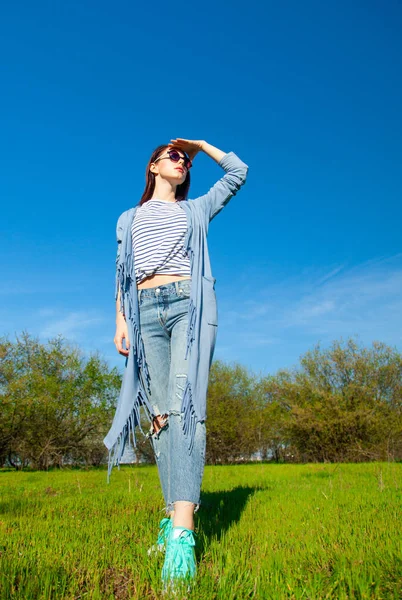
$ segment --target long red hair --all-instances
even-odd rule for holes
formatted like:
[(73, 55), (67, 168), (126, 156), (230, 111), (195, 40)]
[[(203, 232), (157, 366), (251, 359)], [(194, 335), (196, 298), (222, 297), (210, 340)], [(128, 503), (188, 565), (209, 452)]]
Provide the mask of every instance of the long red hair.
[[(146, 183), (145, 188), (139, 203), (140, 206), (150, 199), (152, 197), (155, 187), (155, 181), (156, 175), (150, 171), (150, 166), (168, 147), (168, 145), (159, 145), (153, 152), (147, 165), (145, 175)], [(191, 177), (190, 176), (190, 170), (187, 170), (186, 180), (182, 184), (177, 186), (175, 197), (177, 201), (187, 200)], [(181, 152), (185, 153), (180, 149)]]

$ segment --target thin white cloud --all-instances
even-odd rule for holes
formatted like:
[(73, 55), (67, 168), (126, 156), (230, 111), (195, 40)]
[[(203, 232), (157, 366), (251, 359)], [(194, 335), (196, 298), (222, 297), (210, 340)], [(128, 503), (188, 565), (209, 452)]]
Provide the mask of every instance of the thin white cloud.
[(328, 273), (319, 279), (316, 283), (317, 287), (321, 285), (325, 282), (334, 277), (344, 268), (344, 264), (333, 269)]
[(323, 299), (318, 302), (312, 301), (311, 304), (301, 308), (299, 312), (300, 318), (305, 320), (311, 318), (326, 314), (334, 311), (336, 305), (334, 301), (329, 299)]
[(233, 299), (227, 302), (219, 302), (220, 312), (225, 330), (236, 338), (242, 337), (242, 344), (249, 346), (253, 339), (269, 339), (278, 342), (293, 335), (309, 340), (318, 335), (334, 339), (340, 336), (361, 335), (374, 339), (395, 340), (395, 344), (402, 340), (402, 253), (391, 257), (381, 257), (347, 269), (344, 265), (332, 269), (323, 274), (313, 268), (305, 269), (303, 273), (266, 286), (261, 290), (259, 300), (254, 289), (253, 300), (239, 303), (241, 310), (226, 310), (227, 303), (233, 308)]
[[(59, 317), (58, 319), (53, 319), (44, 324), (41, 329), (39, 334), (41, 338), (51, 338), (60, 335), (71, 340), (81, 341), (89, 336), (87, 330), (105, 321), (105, 318), (99, 315), (82, 311), (77, 311), (75, 312), (71, 312)], [(42, 315), (44, 310), (46, 313), (46, 309), (42, 309)]]

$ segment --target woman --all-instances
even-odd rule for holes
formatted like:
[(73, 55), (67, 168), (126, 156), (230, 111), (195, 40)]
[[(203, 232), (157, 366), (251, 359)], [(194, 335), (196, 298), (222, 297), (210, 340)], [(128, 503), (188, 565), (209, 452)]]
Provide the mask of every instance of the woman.
[[(209, 223), (246, 181), (248, 166), (232, 152), (226, 153), (206, 142), (178, 138), (155, 149), (146, 168), (146, 187), (139, 205), (120, 215), (117, 226), (118, 250), (116, 264), (116, 334), (114, 340), (118, 352), (127, 358), (120, 394), (112, 426), (104, 442), (109, 451), (108, 482), (113, 464), (118, 465), (130, 436), (136, 445), (135, 428), (140, 425), (140, 409), (141, 405), (151, 425), (150, 436), (154, 450), (168, 517), (162, 520), (157, 548), (167, 550), (161, 576), (165, 586), (175, 581), (194, 577), (196, 572), (195, 554), (194, 513), (199, 507), (199, 498), (205, 460), (205, 426), (208, 377), (214, 351), (218, 324), (216, 298), (208, 251), (207, 236)], [(200, 151), (205, 152), (227, 172), (206, 194), (193, 200), (187, 201), (193, 159)]]

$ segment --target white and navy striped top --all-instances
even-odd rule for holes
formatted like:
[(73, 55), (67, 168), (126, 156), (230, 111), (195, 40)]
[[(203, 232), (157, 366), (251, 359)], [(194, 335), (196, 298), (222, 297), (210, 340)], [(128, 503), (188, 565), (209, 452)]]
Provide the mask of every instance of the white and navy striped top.
[(183, 243), (187, 228), (187, 220), (185, 211), (181, 208), (178, 202), (155, 199), (150, 199), (141, 206), (137, 208), (134, 220), (131, 228), (134, 254), (134, 264), (137, 284), (147, 277), (156, 274), (176, 274), (190, 276), (190, 260), (184, 248)]

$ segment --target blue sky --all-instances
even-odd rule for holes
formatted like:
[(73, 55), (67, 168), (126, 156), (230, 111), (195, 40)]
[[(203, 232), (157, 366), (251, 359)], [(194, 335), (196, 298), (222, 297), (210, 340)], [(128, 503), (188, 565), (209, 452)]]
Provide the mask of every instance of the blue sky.
[[(219, 326), (215, 358), (242, 363), (260, 375), (297, 364), (300, 356), (319, 342), (325, 347), (336, 339), (356, 336), (367, 346), (375, 339), (402, 349), (402, 251), (401, 247), (402, 147), (402, 5), (395, 0), (384, 3), (369, 1), (258, 3), (222, 2), (218, 3), (48, 2), (13, 2), (2, 6), (0, 48), (4, 60), (0, 101), (1, 138), (0, 151), (1, 238), (0, 331), (13, 337), (24, 329), (44, 340), (60, 333), (87, 352), (99, 350), (109, 363), (123, 368), (124, 360), (114, 348), (115, 310), (114, 300), (115, 228), (118, 215), (138, 202), (145, 184), (145, 167), (153, 148), (174, 138), (204, 139), (226, 152), (233, 151), (250, 166), (247, 183), (210, 225), (209, 245), (218, 301)], [(225, 172), (206, 155), (198, 155), (194, 161), (190, 199), (206, 192)]]

